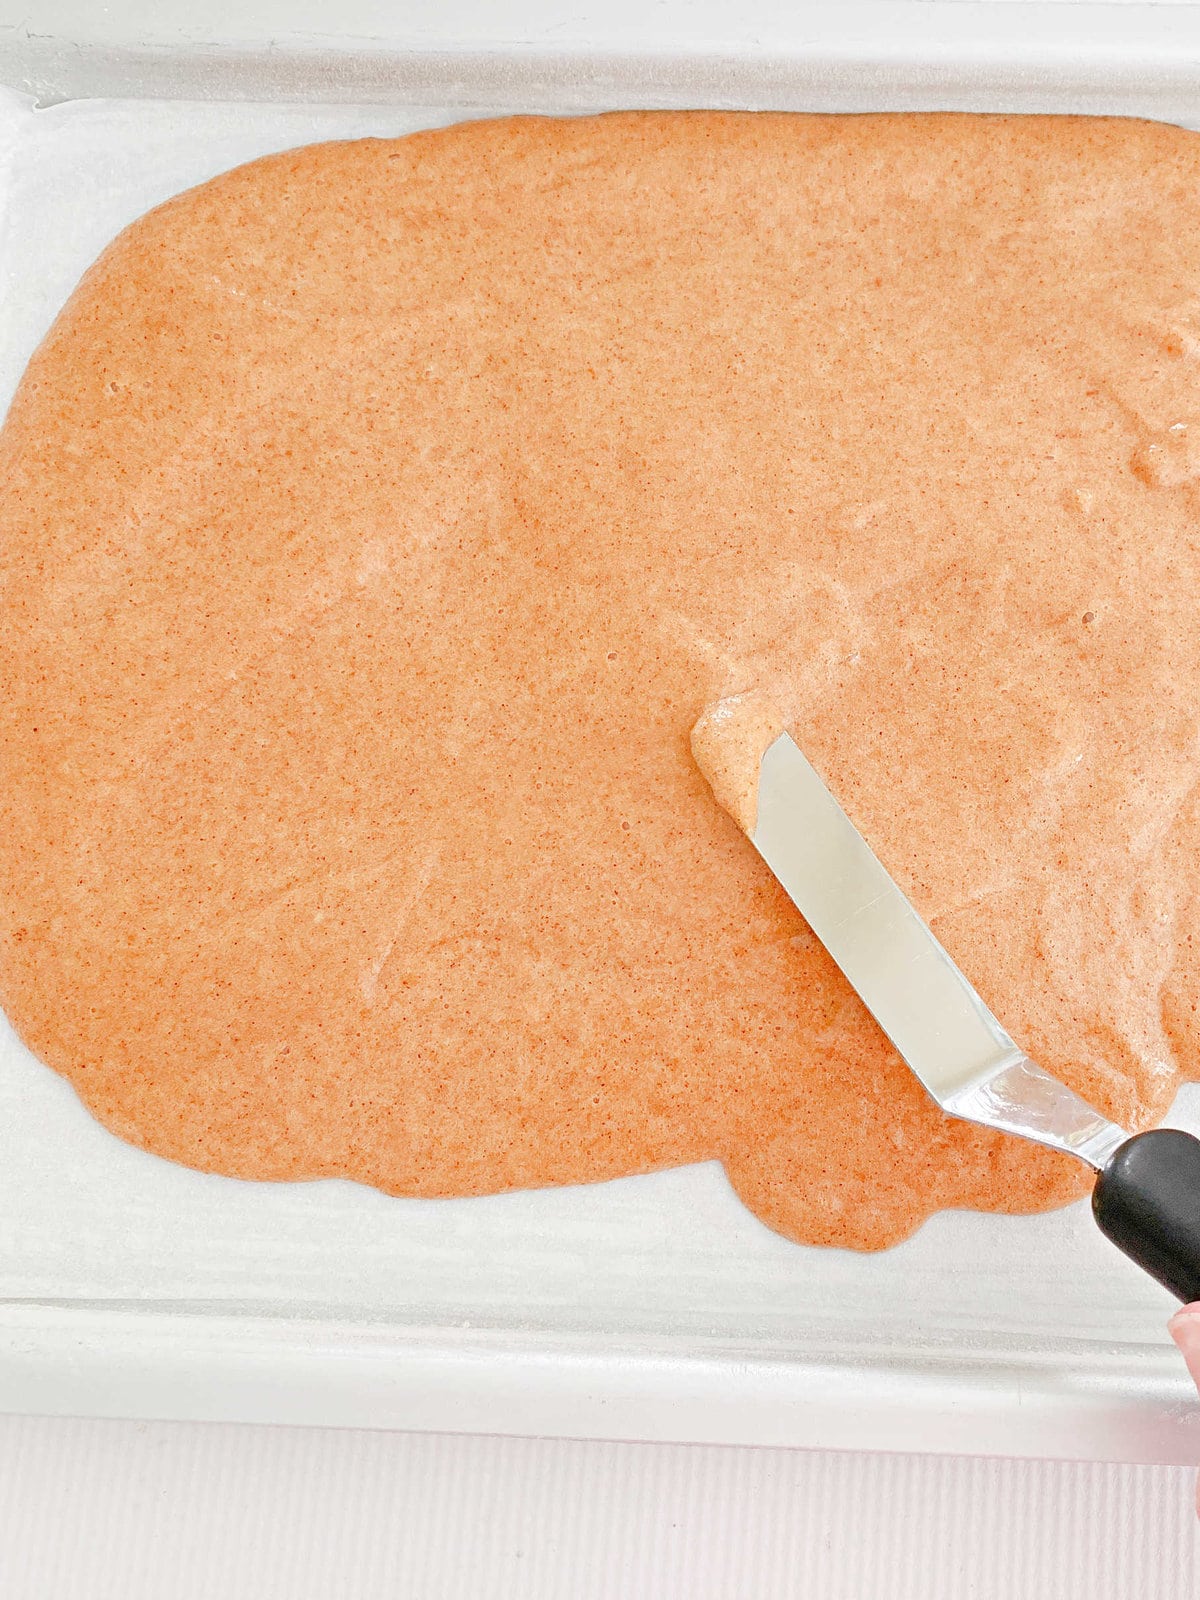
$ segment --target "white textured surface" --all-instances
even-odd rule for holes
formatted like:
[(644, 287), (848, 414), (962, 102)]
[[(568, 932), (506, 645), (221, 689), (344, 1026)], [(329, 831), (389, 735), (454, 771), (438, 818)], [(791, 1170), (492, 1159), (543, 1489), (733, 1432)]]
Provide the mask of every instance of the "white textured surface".
[(1082, 110), (1169, 116), (1172, 97), (1194, 90), (1200, 57), (1200, 12), (1192, 0), (1146, 3), (1049, 0), (808, 0), (791, 6), (776, 0), (574, 0), (452, 0), (342, 0), (334, 15), (326, 0), (212, 0), (200, 7), (191, 0), (52, 1), (32, 10), (26, 0), (0, 0), (0, 81), (26, 89), (42, 104), (93, 96), (409, 104), (511, 105), (520, 95), (555, 96), (560, 107), (601, 109), (614, 104), (841, 110), (917, 109)]
[(1185, 1469), (558, 1441), (0, 1418), (0, 1595), (6, 1600), (685, 1600), (1193, 1600), (1200, 1587), (1200, 1540), (1192, 1509), (1191, 1473)]

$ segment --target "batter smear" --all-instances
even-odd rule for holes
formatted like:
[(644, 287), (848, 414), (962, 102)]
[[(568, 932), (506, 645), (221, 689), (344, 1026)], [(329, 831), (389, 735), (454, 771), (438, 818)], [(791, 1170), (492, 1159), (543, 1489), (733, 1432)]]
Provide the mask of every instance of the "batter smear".
[(345, 1175), (398, 1194), (449, 1195), (588, 1181), (716, 1157), (759, 1217), (794, 1239), (872, 1249), (900, 1238), (938, 1207), (1044, 1208), (1076, 1196), (1087, 1175), (1067, 1159), (944, 1118), (898, 1060), (707, 785), (688, 748), (704, 708), (753, 693), (778, 713), (985, 999), (1028, 1052), (1114, 1118), (1136, 1127), (1165, 1112), (1181, 1075), (1200, 1072), (1199, 805), (1200, 141), (1172, 127), (1110, 120), (637, 114), (479, 123), (407, 138), (316, 146), (254, 163), (170, 202), (126, 231), (88, 274), (29, 367), (0, 440), (0, 1000), (25, 1039), (119, 1136), (203, 1169), (263, 1180)]

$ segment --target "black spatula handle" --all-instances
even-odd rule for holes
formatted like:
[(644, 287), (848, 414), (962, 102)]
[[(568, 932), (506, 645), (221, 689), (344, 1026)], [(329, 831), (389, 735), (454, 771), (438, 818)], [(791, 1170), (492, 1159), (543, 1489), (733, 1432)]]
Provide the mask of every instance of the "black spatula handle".
[(1119, 1146), (1096, 1180), (1093, 1195), (1093, 1211), (1099, 1227), (1114, 1244), (1185, 1303), (1200, 1300), (1200, 1139), (1176, 1129), (1153, 1129), (1133, 1136)]

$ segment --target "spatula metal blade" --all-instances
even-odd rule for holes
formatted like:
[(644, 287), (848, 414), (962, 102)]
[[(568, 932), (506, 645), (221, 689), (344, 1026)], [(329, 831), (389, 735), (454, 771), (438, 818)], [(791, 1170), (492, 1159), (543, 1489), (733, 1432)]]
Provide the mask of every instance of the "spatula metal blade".
[(757, 816), (752, 842), (906, 1063), (947, 1112), (1066, 1150), (1098, 1168), (1126, 1135), (1058, 1081), (1038, 1068), (1014, 1042), (908, 900), (790, 736), (784, 732), (768, 747), (760, 766)]

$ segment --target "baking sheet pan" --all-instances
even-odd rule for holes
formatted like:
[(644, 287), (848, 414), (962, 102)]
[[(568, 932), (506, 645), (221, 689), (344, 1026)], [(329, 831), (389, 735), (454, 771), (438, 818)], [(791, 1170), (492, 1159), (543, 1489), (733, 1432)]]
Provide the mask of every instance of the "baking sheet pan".
[[(1200, 1461), (1200, 1424), (1181, 1365), (1164, 1331), (1170, 1299), (1100, 1239), (1082, 1205), (1033, 1219), (943, 1213), (902, 1246), (874, 1257), (800, 1248), (772, 1235), (739, 1205), (715, 1164), (584, 1188), (449, 1202), (396, 1201), (344, 1182), (257, 1186), (186, 1171), (119, 1143), (88, 1118), (69, 1089), (5, 1031), (0, 1036), (0, 1407), (8, 1410), (393, 1426), (551, 1434)], [(504, 107), (499, 83), (433, 107), (398, 68), (390, 105), (93, 99), (33, 109), (31, 96), (9, 92), (0, 103), (0, 406), (82, 270), (123, 225), (169, 195), (252, 156), (316, 139), (402, 132)], [(513, 94), (509, 109), (571, 109), (571, 95), (543, 83)], [(1157, 95), (1160, 116), (1200, 120), (1200, 76), (1192, 94)], [(1172, 1120), (1200, 1131), (1200, 1092), (1184, 1090)], [(1069, 84), (1051, 109), (1073, 109)]]

